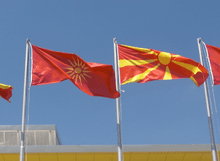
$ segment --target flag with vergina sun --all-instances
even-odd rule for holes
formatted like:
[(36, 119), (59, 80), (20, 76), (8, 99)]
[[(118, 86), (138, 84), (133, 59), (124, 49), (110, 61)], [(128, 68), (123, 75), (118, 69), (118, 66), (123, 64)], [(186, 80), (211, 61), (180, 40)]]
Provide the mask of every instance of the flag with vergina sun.
[(198, 86), (204, 83), (208, 76), (208, 72), (206, 68), (199, 63), (191, 59), (178, 55), (160, 51), (152, 49), (133, 47), (133, 46), (122, 45), (118, 44), (119, 62), (120, 71), (121, 85), (133, 82), (144, 83), (149, 81), (158, 80), (168, 80), (184, 78), (189, 78)]
[(120, 93), (116, 89), (115, 80), (115, 76), (114, 71), (112, 65), (85, 62), (85, 61), (75, 54), (54, 51), (46, 49), (32, 45), (33, 64), (32, 65), (32, 86), (37, 85), (42, 85), (61, 82), (68, 79), (72, 82), (81, 90), (89, 95), (94, 96), (98, 96), (112, 98), (116, 98), (120, 96)]

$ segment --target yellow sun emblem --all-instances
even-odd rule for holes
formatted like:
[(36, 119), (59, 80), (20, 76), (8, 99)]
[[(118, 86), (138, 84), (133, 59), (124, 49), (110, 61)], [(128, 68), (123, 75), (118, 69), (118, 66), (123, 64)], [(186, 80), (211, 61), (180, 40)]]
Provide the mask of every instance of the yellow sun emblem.
[(68, 68), (64, 68), (70, 70), (66, 72), (73, 80), (75, 80), (76, 83), (79, 79), (79, 81), (82, 85), (82, 79), (87, 82), (86, 79), (86, 77), (92, 78), (90, 76), (85, 73), (87, 73), (91, 72), (87, 70), (89, 68), (85, 66), (85, 63), (84, 63), (78, 59), (77, 58), (77, 62), (73, 57), (73, 62), (69, 60), (68, 60), (70, 63), (72, 67)]

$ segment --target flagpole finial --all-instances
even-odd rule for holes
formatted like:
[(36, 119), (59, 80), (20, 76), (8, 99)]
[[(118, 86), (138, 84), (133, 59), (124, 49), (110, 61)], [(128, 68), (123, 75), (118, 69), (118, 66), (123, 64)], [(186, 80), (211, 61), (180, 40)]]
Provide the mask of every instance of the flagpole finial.
[(117, 38), (113, 38), (113, 42), (116, 43), (117, 43)]
[(27, 38), (26, 42), (29, 43), (30, 41), (31, 40)]
[(201, 39), (201, 38), (197, 38), (197, 40), (200, 44), (202, 40)]

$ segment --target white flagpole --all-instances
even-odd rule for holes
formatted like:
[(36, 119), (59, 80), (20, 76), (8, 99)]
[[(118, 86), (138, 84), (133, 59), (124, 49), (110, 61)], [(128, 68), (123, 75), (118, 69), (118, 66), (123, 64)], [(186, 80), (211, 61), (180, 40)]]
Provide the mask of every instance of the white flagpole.
[[(206, 81), (204, 83), (204, 90), (206, 102), (207, 110), (208, 119), (209, 127), (211, 142), (211, 148), (213, 161), (217, 161), (217, 155), (215, 142), (214, 137), (213, 127), (212, 123), (212, 119), (210, 107), (210, 102), (208, 94), (208, 87)], [(198, 38), (197, 40), (199, 52), (201, 65), (205, 66), (204, 65), (204, 62), (202, 53), (201, 44), (201, 40), (202, 42), (201, 38)]]
[(24, 80), (23, 96), (23, 101), (22, 116), (21, 135), (21, 139), (20, 154), (20, 161), (24, 161), (24, 156), (25, 152), (24, 141), (25, 125), (26, 108), (26, 104), (27, 88), (28, 72), (29, 55), (29, 43), (30, 41), (31, 40), (27, 39), (26, 44), (26, 50), (25, 65)]
[[(118, 144), (118, 161), (123, 161), (122, 143), (121, 134), (121, 123), (120, 106), (120, 99), (118, 98), (116, 98), (116, 106), (117, 122), (117, 128)], [(118, 56), (117, 40), (116, 38), (113, 39), (114, 49), (114, 55), (115, 71), (116, 87), (116, 89), (119, 93), (120, 91), (119, 69)]]

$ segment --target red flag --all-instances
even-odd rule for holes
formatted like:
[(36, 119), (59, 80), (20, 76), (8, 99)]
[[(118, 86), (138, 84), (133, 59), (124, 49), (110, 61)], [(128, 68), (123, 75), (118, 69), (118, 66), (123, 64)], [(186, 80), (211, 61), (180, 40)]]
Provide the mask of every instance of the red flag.
[(74, 83), (81, 90), (89, 95), (94, 96), (99, 96), (111, 98), (116, 98), (120, 96), (119, 92), (116, 91), (115, 78), (113, 67), (110, 65), (95, 63), (90, 63), (86, 62), (78, 56), (74, 54), (53, 51), (32, 45), (33, 60), (32, 79), (32, 85), (41, 85), (46, 84), (57, 83), (68, 79)]
[(9, 85), (1, 84), (0, 82), (0, 97), (1, 97), (8, 101), (9, 102), (10, 102), (9, 98), (10, 99), (12, 95), (12, 91), (13, 87)]
[(154, 50), (152, 49), (140, 48), (124, 45), (120, 45), (118, 43), (120, 73), (121, 81), (122, 85), (123, 84), (134, 82), (143, 83), (150, 81), (157, 80), (168, 80), (184, 78), (190, 78), (198, 86), (204, 83), (208, 76), (208, 72), (205, 67), (191, 59), (183, 57), (182, 56), (160, 51)]
[(220, 48), (214, 46), (208, 45), (206, 43), (206, 47), (208, 51), (208, 56), (210, 61), (211, 69), (213, 77), (214, 85), (219, 85), (220, 83)]

